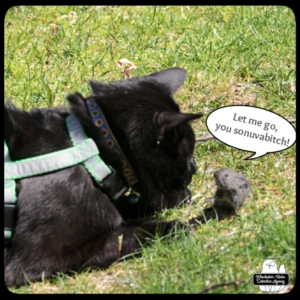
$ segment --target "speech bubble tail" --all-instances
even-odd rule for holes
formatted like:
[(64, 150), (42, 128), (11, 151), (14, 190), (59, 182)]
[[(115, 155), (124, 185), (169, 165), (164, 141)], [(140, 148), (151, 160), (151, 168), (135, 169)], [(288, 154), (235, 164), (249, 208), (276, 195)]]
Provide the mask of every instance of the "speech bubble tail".
[(268, 153), (266, 152), (257, 152), (251, 156), (245, 159), (248, 160), (255, 159), (263, 156)]

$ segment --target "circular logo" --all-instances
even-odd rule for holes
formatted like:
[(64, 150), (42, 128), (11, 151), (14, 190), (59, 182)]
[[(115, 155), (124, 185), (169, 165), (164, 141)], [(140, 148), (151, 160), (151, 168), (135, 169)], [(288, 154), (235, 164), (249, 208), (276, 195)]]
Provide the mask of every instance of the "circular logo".
[(108, 135), (108, 131), (106, 129), (102, 129), (101, 132), (104, 137), (106, 137)]
[(92, 113), (92, 116), (95, 117), (99, 115), (99, 111), (98, 110), (94, 110)]
[(102, 119), (98, 119), (96, 121), (95, 120), (96, 126), (101, 127), (103, 124), (103, 120)]
[(128, 179), (128, 183), (131, 184), (135, 181), (136, 181), (136, 180), (134, 176), (130, 176)]
[(112, 151), (114, 152), (114, 153), (119, 156), (120, 155), (120, 151), (116, 149)]
[(126, 168), (123, 172), (124, 175), (126, 176), (130, 175), (131, 171), (129, 168)]
[(111, 140), (107, 140), (106, 142), (107, 146), (111, 148), (112, 146), (113, 148), (114, 142)]

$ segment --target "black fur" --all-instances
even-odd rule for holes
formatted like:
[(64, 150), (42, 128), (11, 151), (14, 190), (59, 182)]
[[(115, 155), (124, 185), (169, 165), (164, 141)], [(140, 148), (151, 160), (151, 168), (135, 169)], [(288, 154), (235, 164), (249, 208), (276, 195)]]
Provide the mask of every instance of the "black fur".
[[(18, 220), (11, 244), (5, 248), (4, 258), (5, 278), (7, 286), (27, 284), (26, 277), (31, 281), (38, 281), (44, 278), (49, 278), (58, 272), (78, 271), (85, 266), (98, 267), (107, 267), (118, 258), (118, 236), (123, 235), (121, 256), (132, 253), (140, 248), (140, 242), (145, 243), (151, 235), (159, 234), (163, 235), (173, 230), (177, 221), (167, 222), (143, 221), (141, 217), (166, 208), (172, 208), (189, 199), (191, 194), (187, 187), (196, 169), (193, 153), (195, 140), (193, 131), (188, 123), (202, 114), (182, 114), (171, 96), (181, 86), (186, 76), (184, 69), (174, 68), (142, 77), (107, 84), (91, 81), (93, 95), (105, 113), (108, 122), (122, 149), (134, 169), (139, 180), (134, 189), (142, 195), (138, 204), (128, 204), (125, 196), (114, 203), (102, 192), (82, 165), (77, 165), (60, 171), (24, 179), (17, 181), (18, 207)], [(107, 147), (100, 132), (89, 116), (84, 99), (79, 93), (67, 96), (70, 109), (57, 108), (51, 109), (33, 109), (29, 112), (22, 111), (14, 107), (9, 100), (4, 109), (5, 137), (12, 161), (44, 154), (72, 146), (64, 120), (72, 112), (78, 116), (82, 123), (88, 136), (94, 139), (105, 162), (121, 172), (121, 164), (116, 156)], [(129, 224), (132, 218), (139, 218), (139, 226)]]

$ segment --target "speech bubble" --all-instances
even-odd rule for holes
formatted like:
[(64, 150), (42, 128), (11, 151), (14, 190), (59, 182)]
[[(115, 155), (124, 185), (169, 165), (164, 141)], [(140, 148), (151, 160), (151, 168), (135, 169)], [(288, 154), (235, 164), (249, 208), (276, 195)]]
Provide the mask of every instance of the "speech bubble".
[(242, 106), (225, 106), (212, 111), (207, 118), (206, 124), (208, 129), (212, 135), (222, 142), (232, 147), (242, 150), (253, 152), (256, 153), (246, 159), (253, 159), (263, 156), (268, 153), (281, 151), (290, 147), (295, 143), (296, 137), (296, 132), (294, 127), (286, 119), (279, 115), (270, 111), (258, 107)]

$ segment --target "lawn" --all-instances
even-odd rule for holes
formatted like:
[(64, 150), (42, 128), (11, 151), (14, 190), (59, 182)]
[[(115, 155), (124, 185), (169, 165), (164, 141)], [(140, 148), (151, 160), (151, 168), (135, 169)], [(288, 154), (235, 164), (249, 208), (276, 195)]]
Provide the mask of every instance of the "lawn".
[[(123, 57), (131, 61), (138, 67), (130, 75), (138, 76), (176, 66), (186, 68), (188, 75), (184, 84), (174, 95), (183, 112), (202, 112), (204, 117), (192, 123), (197, 139), (207, 134), (206, 119), (214, 109), (232, 105), (247, 105), (269, 110), (289, 120), (296, 119), (296, 107), (296, 28), (295, 17), (291, 9), (281, 6), (16, 6), (8, 10), (5, 17), (5, 51), (4, 55), (5, 99), (10, 97), (16, 106), (27, 110), (33, 107), (50, 107), (66, 105), (65, 97), (68, 93), (77, 91), (88, 97), (90, 91), (87, 81), (92, 78), (104, 82), (123, 79), (123, 74), (117, 63)], [(176, 238), (157, 239), (152, 246), (142, 249), (142, 256), (129, 259), (113, 265), (107, 270), (87, 270), (71, 275), (59, 274), (51, 281), (33, 283), (25, 287), (9, 289), (15, 293), (199, 293), (262, 293), (258, 287), (253, 285), (252, 274), (261, 272), (264, 259), (276, 259), (277, 266), (284, 264), (290, 279), (290, 285), (294, 285), (296, 276), (296, 156), (295, 145), (283, 151), (270, 153), (252, 160), (247, 160), (253, 153), (233, 148), (216, 139), (196, 142), (195, 157), (199, 169), (190, 186), (195, 200), (187, 207), (165, 211), (156, 217), (164, 219), (178, 218), (184, 221), (200, 214), (206, 206), (205, 199), (212, 197), (216, 189), (213, 177), (214, 171), (220, 167), (236, 169), (248, 177), (252, 184), (252, 194), (240, 212), (240, 216), (219, 222), (212, 220), (206, 224), (197, 226), (188, 236), (178, 233)]]

